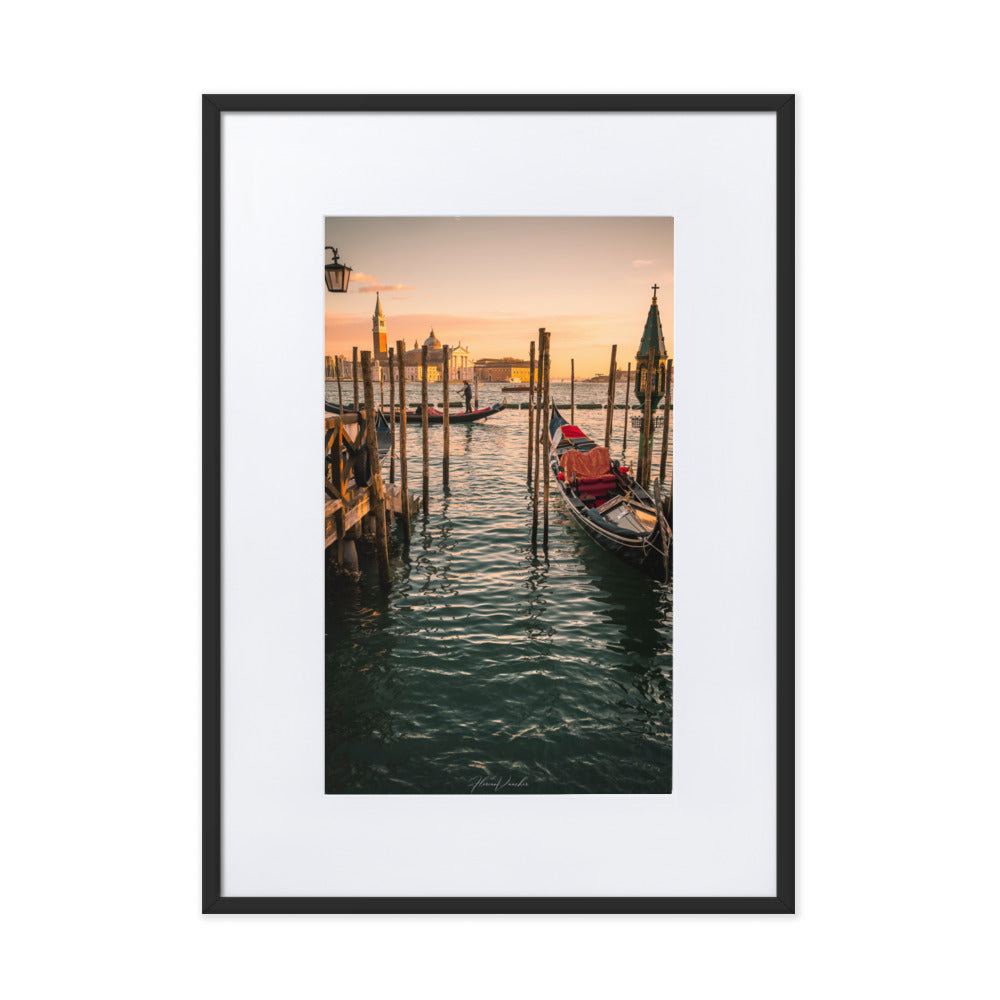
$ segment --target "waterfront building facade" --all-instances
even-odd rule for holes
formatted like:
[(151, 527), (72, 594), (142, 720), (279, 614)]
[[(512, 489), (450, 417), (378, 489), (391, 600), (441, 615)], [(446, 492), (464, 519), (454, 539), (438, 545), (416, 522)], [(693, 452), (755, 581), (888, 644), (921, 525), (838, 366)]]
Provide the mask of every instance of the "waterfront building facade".
[(474, 372), (479, 378), (481, 382), (530, 382), (530, 362), (510, 357), (500, 359), (487, 358), (476, 361), (474, 365)]

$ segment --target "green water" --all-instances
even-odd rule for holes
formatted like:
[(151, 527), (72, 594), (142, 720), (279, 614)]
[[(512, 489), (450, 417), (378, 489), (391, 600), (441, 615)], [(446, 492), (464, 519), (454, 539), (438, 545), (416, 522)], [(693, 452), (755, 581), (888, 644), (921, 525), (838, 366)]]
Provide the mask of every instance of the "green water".
[[(540, 517), (538, 552), (531, 547), (531, 495), (526, 483), (527, 412), (510, 410), (479, 424), (451, 426), (450, 488), (441, 484), (442, 427), (430, 429), (430, 505), (414, 519), (409, 551), (400, 544), (391, 561), (393, 584), (388, 594), (379, 590), (375, 566), (362, 560), (361, 584), (328, 583), (326, 609), (326, 789), (328, 793), (514, 794), (595, 793), (663, 793), (671, 791), (672, 729), (672, 588), (648, 578), (600, 548), (573, 523), (554, 488), (550, 490), (549, 545), (544, 552)], [(409, 487), (421, 490), (420, 426), (408, 427)], [(577, 423), (595, 438), (603, 438), (604, 411), (577, 412)], [(577, 401), (603, 400), (607, 386), (577, 385)], [(501, 398), (524, 402), (526, 395), (480, 389), (480, 406)], [(624, 411), (617, 412), (611, 452), (620, 456)], [(569, 385), (553, 384), (553, 399), (568, 406)], [(629, 427), (628, 457), (635, 459), (638, 432)], [(336, 385), (327, 384), (327, 398), (336, 399)], [(654, 468), (658, 469), (659, 439), (656, 435)], [(431, 390), (431, 401), (440, 401), (440, 388)]]

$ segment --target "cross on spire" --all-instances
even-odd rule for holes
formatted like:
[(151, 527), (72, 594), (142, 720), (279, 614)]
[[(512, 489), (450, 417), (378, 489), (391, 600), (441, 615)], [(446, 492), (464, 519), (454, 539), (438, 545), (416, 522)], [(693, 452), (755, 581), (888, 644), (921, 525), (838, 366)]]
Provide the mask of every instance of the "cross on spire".
[(651, 286), (654, 293), (654, 299), (655, 301), (657, 291), (660, 286), (657, 284), (653, 284), (655, 285)]

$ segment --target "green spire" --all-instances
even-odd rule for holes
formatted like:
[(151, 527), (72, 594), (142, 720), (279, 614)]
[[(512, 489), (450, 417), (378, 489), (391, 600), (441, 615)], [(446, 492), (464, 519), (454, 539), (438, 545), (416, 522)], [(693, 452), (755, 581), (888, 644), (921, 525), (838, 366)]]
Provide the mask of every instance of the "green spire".
[(650, 346), (654, 345), (654, 354), (657, 359), (665, 359), (667, 355), (660, 316), (657, 301), (656, 292), (659, 286), (654, 284), (653, 289), (654, 293), (636, 358), (642, 360), (646, 359)]

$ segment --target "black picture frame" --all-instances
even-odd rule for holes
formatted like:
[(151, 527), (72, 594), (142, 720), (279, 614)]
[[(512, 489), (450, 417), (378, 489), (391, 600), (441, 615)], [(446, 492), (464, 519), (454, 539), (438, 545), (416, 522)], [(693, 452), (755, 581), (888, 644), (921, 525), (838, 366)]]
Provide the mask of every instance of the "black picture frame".
[[(202, 95), (203, 168), (203, 733), (203, 838), (202, 913), (593, 913), (790, 914), (795, 912), (795, 675), (795, 511), (794, 174), (794, 95)], [(222, 327), (222, 114), (237, 113), (377, 112), (522, 112), (664, 112), (773, 113), (776, 117), (777, 210), (776, 215), (776, 415), (777, 421), (776, 546), (776, 892), (770, 897), (235, 897), (222, 895), (222, 476), (221, 425)]]

